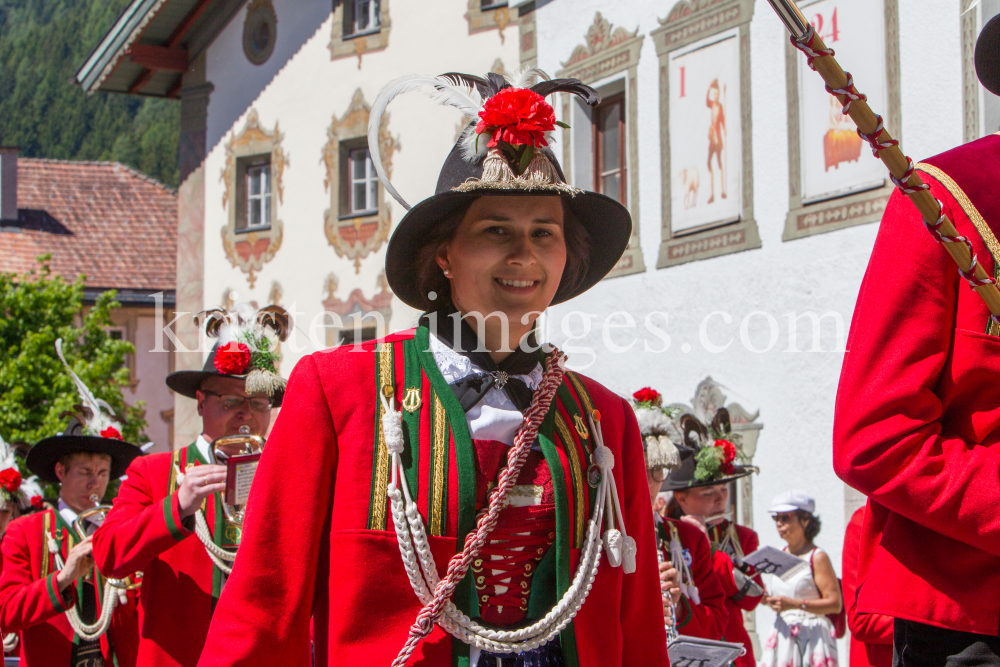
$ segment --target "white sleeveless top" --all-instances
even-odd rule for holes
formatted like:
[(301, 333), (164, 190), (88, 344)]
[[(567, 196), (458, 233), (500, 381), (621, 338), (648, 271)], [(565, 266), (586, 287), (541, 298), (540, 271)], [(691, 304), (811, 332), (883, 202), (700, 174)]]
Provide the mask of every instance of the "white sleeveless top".
[[(817, 552), (821, 552), (820, 548), (815, 548), (803, 558), (809, 564), (785, 580), (772, 575), (770, 582), (769, 589), (771, 596), (784, 596), (795, 599), (805, 600), (820, 599), (822, 595), (815, 583), (811, 562)], [(782, 612), (781, 616), (790, 622), (800, 621), (806, 618), (817, 618), (816, 614), (800, 609), (793, 609)]]

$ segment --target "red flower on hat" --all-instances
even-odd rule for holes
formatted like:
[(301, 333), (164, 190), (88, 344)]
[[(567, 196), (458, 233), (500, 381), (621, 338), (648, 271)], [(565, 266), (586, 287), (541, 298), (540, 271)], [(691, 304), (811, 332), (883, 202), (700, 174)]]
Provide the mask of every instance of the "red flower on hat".
[(20, 487), (22, 480), (21, 476), (17, 469), (13, 468), (8, 468), (0, 471), (0, 487), (10, 493), (16, 493)]
[(733, 462), (736, 456), (736, 449), (734, 444), (727, 440), (719, 439), (715, 441), (714, 446), (722, 450), (721, 470), (726, 474), (734, 474), (734, 469)]
[(30, 501), (31, 505), (39, 509), (43, 508), (43, 500), (42, 496), (38, 495), (31, 497)]
[(544, 134), (555, 129), (555, 115), (553, 109), (542, 96), (528, 89), (512, 88), (505, 88), (485, 102), (483, 110), (479, 112), (480, 120), (476, 128), (477, 133), (490, 135), (489, 147), (494, 147), (501, 141), (517, 146), (522, 145), (529, 145), (533, 147), (548, 146)]
[(121, 433), (114, 426), (109, 426), (100, 432), (100, 436), (104, 438), (123, 440)]
[(216, 352), (214, 363), (215, 368), (222, 374), (231, 375), (240, 375), (245, 373), (249, 367), (251, 359), (251, 354), (249, 348), (246, 344), (233, 341), (224, 346), (220, 346)]
[(644, 387), (634, 393), (633, 398), (636, 403), (650, 403), (657, 406), (661, 405), (662, 401), (662, 397), (660, 393), (649, 387)]

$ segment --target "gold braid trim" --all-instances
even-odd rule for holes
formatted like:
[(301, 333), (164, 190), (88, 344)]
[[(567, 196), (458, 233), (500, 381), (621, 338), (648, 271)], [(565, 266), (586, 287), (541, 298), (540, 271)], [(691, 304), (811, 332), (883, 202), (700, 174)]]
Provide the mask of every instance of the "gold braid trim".
[(432, 496), (430, 502), (431, 519), (430, 526), (430, 534), (436, 536), (443, 536), (444, 524), (444, 482), (445, 474), (448, 426), (446, 411), (438, 395), (434, 393), (432, 402), (433, 406), (433, 441), (432, 445), (433, 461), (432, 473), (433, 477), (433, 483)]
[[(955, 199), (969, 218), (987, 247), (994, 261), (994, 273), (996, 273), (997, 264), (1000, 260), (1000, 243), (981, 214), (966, 194), (954, 180), (939, 168), (926, 163), (921, 162), (916, 165), (917, 170), (928, 174), (944, 186)], [(994, 321), (990, 320), (987, 331), (991, 335), (1000, 335), (1000, 329)]]
[[(389, 455), (385, 441), (385, 437), (381, 427), (381, 419), (383, 412), (381, 401), (377, 401), (376, 408), (378, 416), (378, 423), (377, 464), (372, 512), (372, 527), (377, 530), (386, 530), (386, 509), (387, 499), (386, 490), (388, 486), (389, 470)], [(376, 347), (378, 352), (379, 368), (379, 380), (378, 391), (385, 393), (386, 387), (393, 388), (392, 343), (379, 343)]]
[(555, 417), (556, 427), (566, 448), (571, 467), (574, 484), (575, 506), (575, 518), (574, 547), (580, 549), (583, 545), (585, 517), (583, 479), (583, 475), (575, 441), (569, 428), (560, 412), (556, 408)]

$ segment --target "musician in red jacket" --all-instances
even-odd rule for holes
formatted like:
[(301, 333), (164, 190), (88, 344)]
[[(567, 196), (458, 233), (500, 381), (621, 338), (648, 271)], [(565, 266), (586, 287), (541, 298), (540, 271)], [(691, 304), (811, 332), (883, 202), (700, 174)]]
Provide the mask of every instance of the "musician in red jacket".
[[(202, 652), (212, 615), (240, 541), (240, 527), (227, 519), (221, 503), (226, 484), (226, 467), (218, 465), (211, 445), (217, 438), (242, 434), (264, 435), (269, 425), (271, 407), (280, 404), (280, 392), (248, 391), (247, 376), (256, 369), (256, 356), (269, 345), (255, 314), (240, 308), (232, 313), (213, 312), (207, 317), (210, 334), (221, 337), (201, 371), (179, 371), (168, 376), (167, 383), (174, 391), (197, 399), (204, 427), (196, 442), (183, 449), (141, 457), (133, 463), (110, 512), (93, 539), (94, 560), (106, 576), (119, 577), (139, 569), (144, 573), (141, 591), (139, 664), (145, 667), (195, 667)], [(203, 519), (205, 541), (195, 528)], [(249, 335), (254, 337), (253, 350), (243, 341)]]
[[(377, 341), (308, 355), (297, 364), (252, 489), (239, 561), (218, 606), (200, 666), (281, 664), (308, 655), (310, 618), (315, 619), (316, 665), (398, 665), (482, 667), (549, 665), (572, 667), (666, 666), (668, 662), (641, 438), (629, 404), (593, 380), (564, 370), (561, 352), (539, 348), (532, 331), (539, 312), (586, 291), (612, 269), (627, 245), (632, 223), (626, 209), (613, 199), (569, 187), (543, 136), (554, 129), (554, 113), (543, 96), (559, 91), (573, 92), (596, 104), (600, 97), (578, 81), (529, 82), (451, 74), (440, 77), (407, 77), (387, 86), (372, 105), (382, 110), (396, 94), (417, 88), (468, 110), (485, 98), (479, 126), (470, 125), (442, 169), (436, 194), (417, 205), (400, 221), (387, 248), (386, 273), (391, 290), (402, 301), (425, 312), (418, 327)], [(380, 166), (377, 137), (369, 139), (373, 161), (388, 192), (395, 192)], [(287, 493), (288, 478), (296, 478), (296, 494)], [(516, 117), (534, 118), (519, 130)]]
[[(1000, 489), (1000, 385), (995, 381), (1000, 367), (1000, 329), (979, 297), (962, 281), (946, 251), (926, 231), (917, 208), (899, 193), (894, 193), (884, 215), (854, 313), (838, 393), (834, 429), (834, 465), (839, 476), (870, 498), (859, 554), (857, 610), (895, 617), (894, 648), (903, 667), (973, 661), (977, 664), (1000, 664), (1000, 513), (996, 512)], [(923, 161), (917, 169), (989, 275), (995, 277), (1000, 257), (1000, 198), (996, 197), (1000, 162), (1000, 136), (991, 135)], [(984, 86), (1000, 94), (1000, 16), (985, 26), (976, 49), (977, 69)]]
[(863, 505), (854, 512), (845, 531), (842, 561), (842, 583), (847, 622), (850, 629), (850, 667), (888, 667), (892, 666), (893, 650), (893, 627), (894, 619), (890, 616), (859, 611), (857, 605), (857, 593), (862, 582), (858, 580), (858, 566), (860, 543), (866, 509)]
[[(42, 480), (60, 484), (58, 510), (48, 509), (11, 521), (2, 543), (3, 568), (0, 574), (0, 627), (20, 634), (20, 660), (28, 667), (74, 667), (135, 666), (139, 638), (135, 594), (105, 584), (106, 580), (93, 565), (90, 536), (82, 537), (73, 525), (79, 514), (96, 506), (96, 500), (103, 497), (110, 479), (123, 475), (130, 462), (141, 454), (139, 448), (123, 441), (116, 428), (92, 412), (81, 419), (73, 418), (62, 434), (42, 440), (30, 450), (25, 464)], [(117, 599), (108, 619), (103, 606), (108, 595)], [(81, 523), (90, 534), (100, 520), (100, 515)]]

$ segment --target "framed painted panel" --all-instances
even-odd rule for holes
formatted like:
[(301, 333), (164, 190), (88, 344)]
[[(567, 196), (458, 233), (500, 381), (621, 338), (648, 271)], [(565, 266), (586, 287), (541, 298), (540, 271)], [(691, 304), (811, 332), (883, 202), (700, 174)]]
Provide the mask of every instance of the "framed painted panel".
[[(805, 56), (789, 44), (786, 48), (786, 61), (789, 125), (790, 202), (783, 241), (879, 220), (892, 191), (885, 167), (871, 155), (866, 143), (858, 134), (854, 124), (835, 97), (827, 93), (820, 77), (807, 66)], [(847, 71), (856, 68), (865, 77), (857, 85), (867, 96), (872, 109), (883, 115), (887, 128), (898, 138), (900, 128), (899, 99), (898, 32), (896, 0), (816, 0), (799, 4), (802, 12), (828, 45), (836, 50), (838, 59)]]
[(669, 60), (670, 114), (669, 118), (671, 179), (671, 227), (675, 234), (738, 221), (742, 213), (741, 194), (742, 173), (740, 111), (740, 61), (739, 32), (737, 28), (710, 37), (671, 53)]
[(750, 45), (749, 24), (753, 14), (753, 0), (680, 0), (651, 35), (656, 46), (660, 68), (660, 102), (662, 210), (662, 234), (657, 268), (664, 268), (678, 264), (756, 248), (761, 245), (753, 211), (753, 189), (750, 96)]

